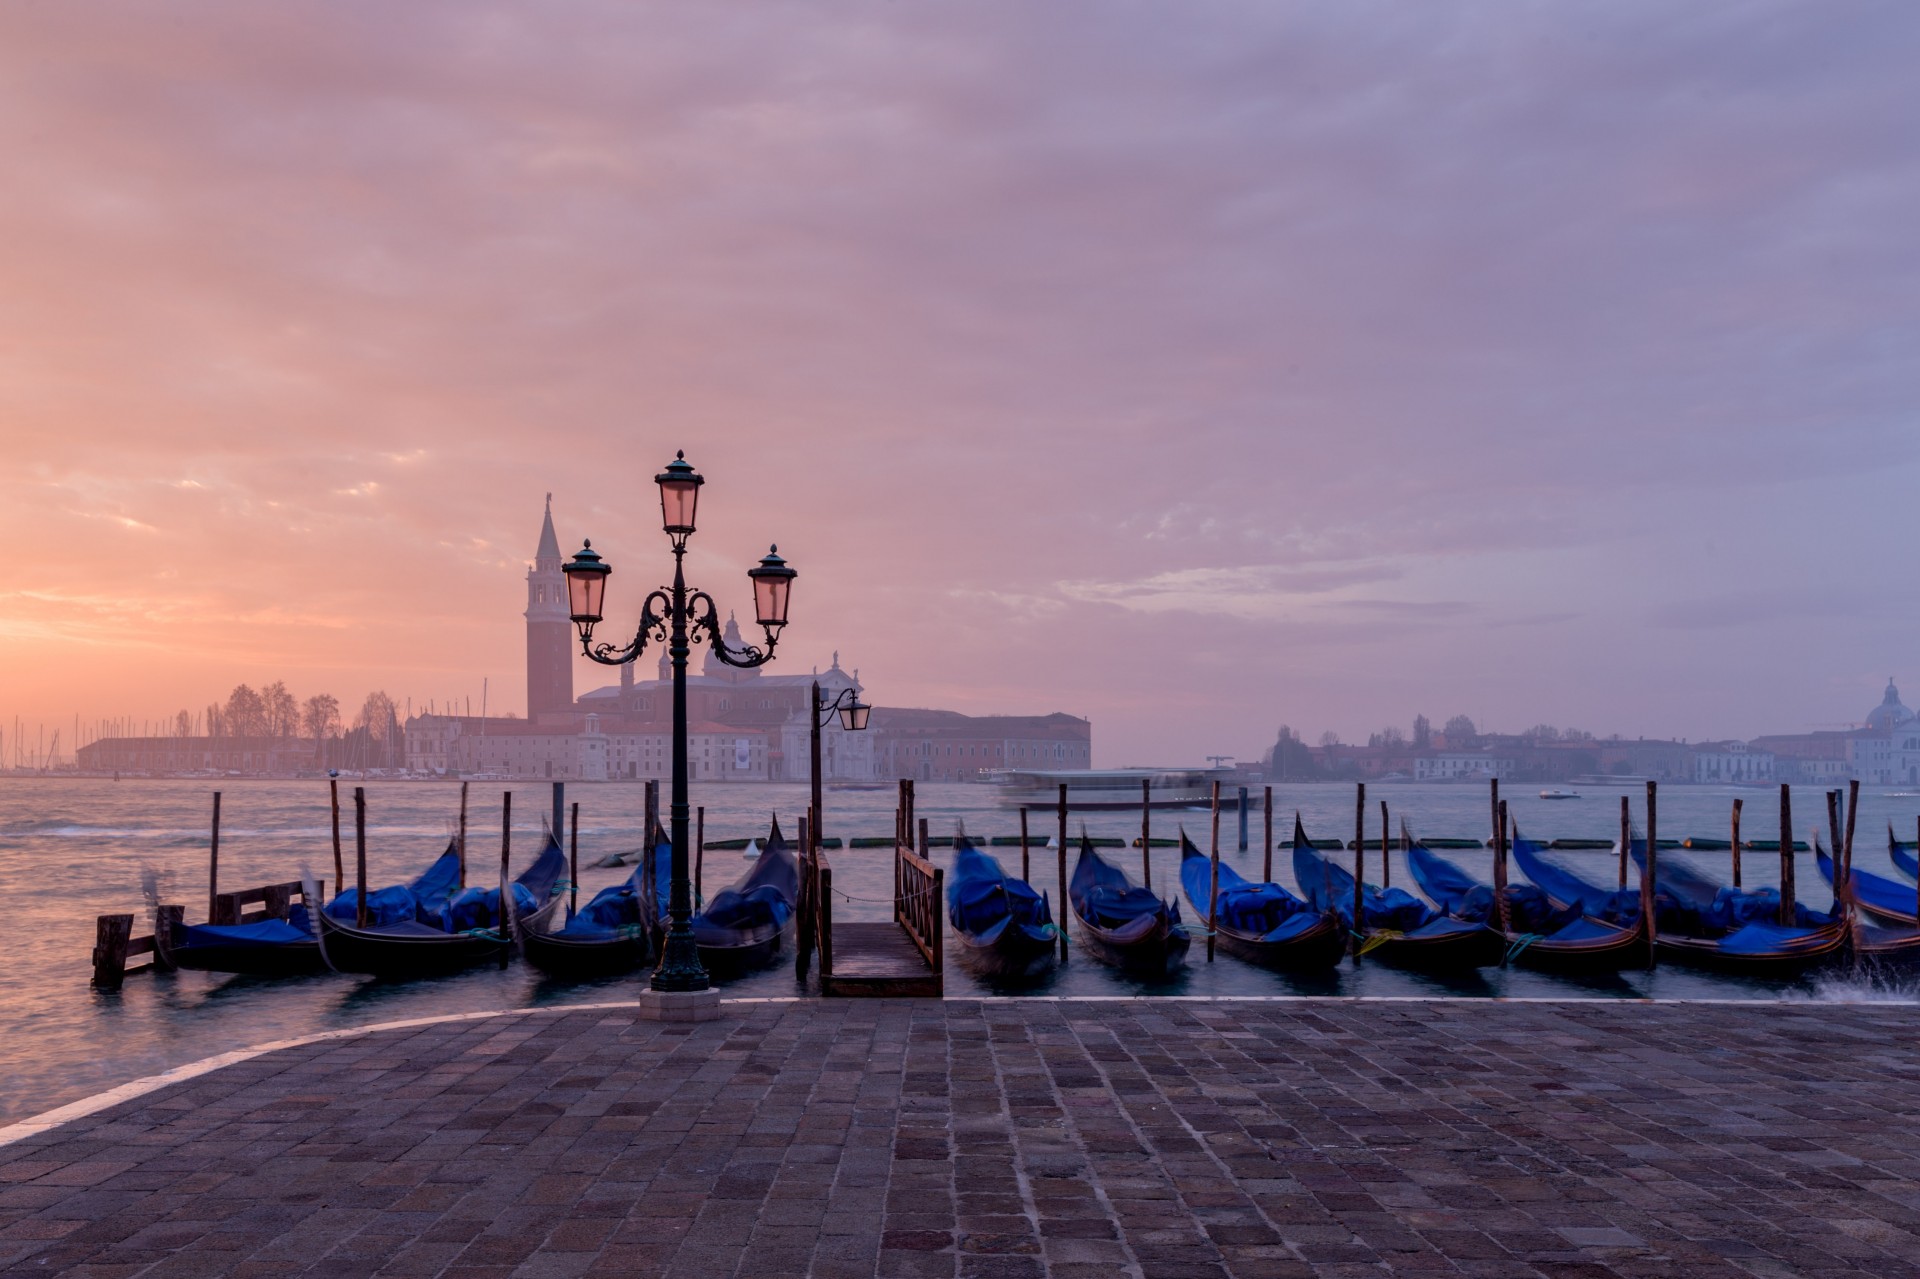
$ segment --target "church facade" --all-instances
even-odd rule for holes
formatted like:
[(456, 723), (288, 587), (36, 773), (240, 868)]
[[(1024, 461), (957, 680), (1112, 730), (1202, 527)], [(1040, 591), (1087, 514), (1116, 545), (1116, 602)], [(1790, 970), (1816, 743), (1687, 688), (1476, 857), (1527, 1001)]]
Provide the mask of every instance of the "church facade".
[[(669, 659), (662, 650), (649, 680), (636, 679), (638, 663), (618, 667), (617, 681), (575, 696), (573, 678), (577, 639), (569, 614), (560, 543), (553, 527), (550, 498), (526, 582), (527, 717), (413, 716), (406, 725), (408, 766), (414, 773), (520, 779), (635, 780), (670, 776), (672, 686)], [(899, 777), (933, 780), (971, 780), (992, 769), (1045, 759), (1055, 768), (1090, 768), (1090, 723), (1076, 716), (969, 716), (943, 711), (876, 709), (867, 732), (846, 732), (833, 715), (822, 732), (822, 776), (832, 781), (869, 782)], [(780, 664), (746, 670), (728, 666), (704, 646), (696, 646), (687, 679), (690, 773), (695, 780), (805, 781), (810, 775), (811, 688), (817, 680), (825, 703), (852, 689), (866, 700), (858, 672), (844, 669), (836, 652), (828, 670), (801, 674), (778, 673)], [(723, 631), (729, 645), (742, 643), (738, 623), (730, 616)]]

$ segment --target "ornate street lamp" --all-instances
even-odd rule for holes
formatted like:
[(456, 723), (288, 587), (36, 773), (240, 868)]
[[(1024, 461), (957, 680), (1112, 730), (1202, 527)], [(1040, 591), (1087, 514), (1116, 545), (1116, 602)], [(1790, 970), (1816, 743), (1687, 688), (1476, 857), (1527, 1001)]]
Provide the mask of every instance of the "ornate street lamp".
[(823, 702), (819, 682), (812, 683), (811, 706), (811, 758), (810, 771), (812, 819), (809, 829), (810, 852), (821, 848), (823, 815), (821, 744), (821, 731), (837, 711), (844, 731), (865, 731), (872, 707), (860, 702), (856, 688), (845, 688), (829, 702)]
[(634, 640), (624, 646), (593, 642), (593, 629), (601, 621), (605, 587), (612, 568), (587, 543), (563, 568), (568, 580), (570, 614), (579, 631), (585, 655), (596, 662), (615, 666), (636, 662), (650, 640), (668, 645), (673, 681), (673, 748), (670, 814), (672, 849), (668, 932), (662, 957), (653, 974), (651, 988), (663, 992), (698, 992), (710, 988), (690, 926), (689, 783), (686, 672), (691, 644), (703, 633), (717, 659), (739, 668), (757, 667), (772, 659), (781, 629), (786, 624), (791, 582), (797, 574), (773, 548), (748, 575), (753, 586), (757, 620), (766, 635), (765, 647), (743, 646), (736, 651), (726, 644), (713, 600), (704, 592), (687, 590), (682, 565), (689, 537), (693, 534), (699, 491), (705, 481), (680, 453), (655, 479), (660, 490), (663, 527), (671, 543), (675, 567), (672, 586), (648, 593)]

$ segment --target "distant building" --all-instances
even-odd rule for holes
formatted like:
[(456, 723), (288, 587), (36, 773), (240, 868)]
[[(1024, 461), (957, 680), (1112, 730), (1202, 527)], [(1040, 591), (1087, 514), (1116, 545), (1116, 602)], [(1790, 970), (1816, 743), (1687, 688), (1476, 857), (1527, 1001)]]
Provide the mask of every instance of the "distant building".
[(1820, 731), (1811, 733), (1765, 735), (1753, 739), (1748, 745), (1774, 755), (1774, 781), (1784, 783), (1831, 786), (1843, 783), (1852, 775), (1850, 761), (1852, 731)]
[(1762, 783), (1773, 781), (1775, 772), (1775, 758), (1770, 752), (1756, 748), (1745, 742), (1730, 740), (1697, 744), (1693, 749), (1694, 781), (1703, 784)]
[(1419, 781), (1455, 781), (1504, 777), (1513, 774), (1514, 766), (1512, 759), (1501, 758), (1488, 751), (1432, 751), (1415, 756), (1412, 777)]
[(868, 732), (872, 735), (881, 776), (926, 781), (980, 781), (987, 773), (1010, 769), (1090, 769), (1091, 726), (1088, 720), (1062, 713), (1039, 716), (972, 716), (950, 711), (886, 708), (875, 708)]
[(292, 774), (315, 771), (323, 767), (322, 750), (312, 739), (269, 737), (146, 736), (101, 738), (76, 750), (76, 768), (85, 771), (133, 773)]

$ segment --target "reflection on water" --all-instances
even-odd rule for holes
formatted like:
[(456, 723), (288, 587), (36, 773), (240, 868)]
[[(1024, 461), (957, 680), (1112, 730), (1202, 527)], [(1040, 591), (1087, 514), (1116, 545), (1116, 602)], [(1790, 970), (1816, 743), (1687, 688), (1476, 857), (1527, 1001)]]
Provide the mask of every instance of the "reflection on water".
[[(135, 975), (120, 992), (93, 991), (87, 984), (95, 914), (119, 911), (145, 918), (139, 875), (146, 865), (160, 873), (164, 900), (186, 902), (190, 921), (205, 917), (208, 783), (179, 781), (0, 781), (0, 1120), (36, 1113), (133, 1078), (250, 1044), (359, 1025), (449, 1013), (615, 1001), (636, 995), (641, 978), (558, 983), (519, 963), (440, 979), (396, 983), (335, 976), (272, 980), (211, 974)], [(1578, 980), (1507, 969), (1456, 980), (1403, 973), (1363, 961), (1320, 977), (1273, 973), (1222, 954), (1209, 966), (1198, 938), (1183, 972), (1159, 982), (1124, 975), (1094, 960), (1074, 938), (1069, 963), (1029, 985), (998, 983), (972, 977), (949, 943), (949, 995), (1421, 996), (1916, 999), (1913, 982), (1850, 974), (1789, 986), (1704, 976), (1673, 968)], [(224, 783), (221, 875), (227, 889), (295, 879), (303, 866), (334, 878), (325, 783)], [(377, 885), (408, 879), (440, 852), (458, 816), (458, 786), (450, 783), (369, 784), (369, 883)], [(567, 799), (581, 803), (582, 900), (629, 872), (589, 864), (641, 844), (642, 787), (618, 784), (572, 785)], [(709, 838), (761, 834), (775, 810), (790, 834), (806, 804), (805, 787), (792, 784), (697, 785)], [(1477, 786), (1370, 786), (1370, 823), (1382, 799), (1425, 835), (1484, 836), (1487, 794)], [(1530, 837), (1610, 838), (1617, 826), (1617, 792), (1592, 791), (1585, 800), (1551, 802), (1510, 794), (1514, 813)], [(961, 820), (976, 835), (1017, 835), (1018, 816), (996, 809), (988, 787), (922, 784), (918, 809), (942, 835)], [(835, 902), (839, 919), (887, 919), (892, 866), (886, 850), (846, 849), (831, 854), (836, 884), (857, 900)], [(1353, 790), (1341, 784), (1279, 787), (1277, 829), (1286, 832), (1297, 807), (1314, 835), (1351, 837)], [(1661, 792), (1663, 834), (1724, 836), (1732, 790), (1675, 787)], [(1920, 797), (1863, 794), (1860, 866), (1899, 878), (1868, 832), (1913, 828)], [(828, 792), (828, 833), (885, 836), (892, 828), (892, 792)], [(501, 788), (475, 783), (469, 825), (475, 866), (498, 860)], [(532, 856), (550, 793), (544, 783), (514, 786), (515, 865)], [(729, 994), (763, 996), (805, 994), (789, 963), (730, 984)], [(1223, 859), (1252, 878), (1261, 873), (1260, 814), (1250, 822), (1253, 848), (1237, 849), (1237, 818), (1222, 821)], [(1132, 838), (1140, 831), (1137, 813), (1074, 814), (1072, 831)], [(710, 895), (749, 867), (739, 853), (714, 850), (705, 855), (705, 891)], [(1153, 814), (1154, 834), (1170, 837), (1181, 824), (1204, 841), (1209, 819), (1197, 812)], [(1058, 859), (1035, 852), (1033, 874), (1059, 910)], [(1178, 881), (1175, 849), (1153, 849), (1153, 883), (1163, 891)], [(1819, 791), (1796, 792), (1802, 839), (1825, 810)], [(1747, 884), (1773, 883), (1776, 856), (1755, 853), (1744, 859)], [(1806, 859), (1798, 876), (1803, 895), (1823, 907), (1829, 897)], [(1727, 854), (1681, 854), (1709, 873), (1725, 876)], [(1447, 854), (1484, 876), (1490, 854), (1470, 851)], [(1036, 845), (1054, 828), (1051, 814), (1034, 814)], [(1292, 885), (1285, 851), (1274, 858), (1277, 879)], [(346, 866), (353, 865), (351, 812), (344, 825)], [(1130, 849), (1117, 860), (1138, 876), (1139, 852)], [(1018, 848), (991, 850), (1017, 871)], [(1396, 856), (1393, 882), (1412, 883)]]

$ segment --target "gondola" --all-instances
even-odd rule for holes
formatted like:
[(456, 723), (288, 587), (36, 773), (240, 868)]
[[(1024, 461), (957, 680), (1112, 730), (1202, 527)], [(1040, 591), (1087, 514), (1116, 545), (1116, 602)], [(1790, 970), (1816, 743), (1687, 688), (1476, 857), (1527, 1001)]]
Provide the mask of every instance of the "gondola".
[[(1644, 966), (1647, 955), (1646, 943), (1636, 927), (1624, 927), (1586, 914), (1579, 903), (1554, 903), (1538, 884), (1510, 884), (1505, 888), (1507, 962), (1538, 971), (1577, 976), (1615, 973), (1624, 968)], [(1409, 836), (1403, 826), (1402, 846), (1410, 872), (1423, 893), (1452, 917), (1493, 927), (1499, 927), (1499, 900), (1493, 890)], [(1522, 838), (1515, 829), (1513, 844), (1516, 860), (1523, 844), (1533, 856), (1541, 846)]]
[[(1661, 959), (1717, 973), (1777, 979), (1798, 977), (1844, 959), (1850, 934), (1842, 910), (1818, 912), (1797, 901), (1794, 925), (1777, 923), (1782, 898), (1776, 888), (1742, 890), (1723, 885), (1676, 858), (1659, 866), (1655, 879), (1656, 952)], [(1631, 856), (1644, 872), (1646, 853), (1645, 840), (1634, 840)]]
[[(1856, 959), (1871, 967), (1909, 970), (1920, 966), (1920, 928), (1915, 928), (1914, 889), (1857, 868), (1849, 871), (1846, 896), (1849, 900), (1849, 944)], [(1834, 862), (1815, 833), (1814, 851), (1820, 875), (1832, 886), (1835, 880)]]
[(286, 917), (239, 925), (188, 925), (178, 921), (155, 929), (155, 947), (160, 967), (270, 977), (309, 975), (327, 971), (310, 913), (304, 903), (292, 903)]
[(1213, 931), (1218, 945), (1234, 956), (1271, 969), (1294, 972), (1320, 972), (1336, 967), (1347, 950), (1347, 930), (1337, 912), (1318, 910), (1277, 883), (1254, 883), (1223, 862), (1218, 865), (1218, 896), (1213, 896), (1215, 863), (1195, 847), (1182, 830), (1180, 880), (1189, 902), (1202, 919), (1207, 918), (1210, 897), (1214, 900)]
[[(187, 970), (274, 977), (318, 974), (327, 970), (312, 911), (305, 901), (290, 904), (286, 917), (233, 925), (188, 925), (180, 921), (155, 929), (156, 951), (162, 966)], [(412, 901), (431, 900), (444, 904), (458, 878), (458, 854), (451, 841), (448, 848), (422, 875), (406, 887), (384, 890), (390, 900), (403, 893)], [(328, 909), (337, 908), (348, 895), (342, 893)], [(344, 908), (350, 913), (355, 908), (351, 903)]]
[(584, 908), (572, 914), (561, 928), (544, 932), (530, 932), (523, 936), (523, 950), (528, 962), (548, 975), (565, 979), (587, 979), (628, 973), (645, 965), (652, 956), (649, 931), (643, 923), (644, 863), (623, 882), (599, 890)]
[[(1855, 867), (1849, 874), (1849, 888), (1853, 903), (1863, 913), (1885, 923), (1913, 928), (1916, 924), (1916, 888)], [(1832, 859), (1816, 837), (1815, 853), (1817, 866), (1822, 877), (1831, 887), (1834, 883), (1834, 868)]]
[[(744, 876), (703, 904), (695, 903), (696, 911), (690, 921), (703, 967), (715, 978), (726, 979), (764, 968), (776, 959), (795, 920), (799, 881), (798, 860), (783, 838), (776, 819), (756, 861)], [(663, 841), (655, 847), (652, 892), (643, 894), (644, 922), (651, 933), (657, 953), (663, 946), (669, 920), (671, 845)]]
[(1356, 957), (1364, 956), (1389, 965), (1438, 975), (1467, 973), (1501, 964), (1508, 945), (1500, 933), (1483, 925), (1450, 918), (1398, 888), (1363, 887), (1360, 924), (1356, 929), (1353, 913), (1354, 877), (1311, 845), (1297, 816), (1292, 849), (1296, 879), (1314, 908), (1336, 912), (1350, 932), (1357, 932), (1362, 938)]
[(357, 890), (341, 894), (320, 916), (320, 938), (327, 964), (335, 970), (392, 978), (445, 975), (491, 961), (504, 962), (513, 948), (515, 937), (548, 930), (564, 899), (555, 889), (566, 873), (567, 859), (550, 830), (543, 851), (503, 894), (501, 889), (469, 888), (456, 894), (435, 913), (429, 900), (414, 901), (401, 889), (367, 894), (371, 921), (365, 929), (346, 921), (356, 917)]
[(947, 885), (947, 912), (966, 963), (982, 975), (1007, 980), (1037, 977), (1051, 970), (1057, 962), (1058, 930), (1053, 921), (1048, 898), (1024, 881), (1008, 876), (999, 862), (962, 835), (956, 836), (954, 857)]
[(1068, 889), (1071, 911), (1092, 954), (1136, 976), (1161, 977), (1169, 975), (1183, 966), (1192, 938), (1181, 921), (1177, 903), (1165, 901), (1147, 889), (1133, 884), (1124, 872), (1101, 857), (1083, 831), (1078, 859)]

